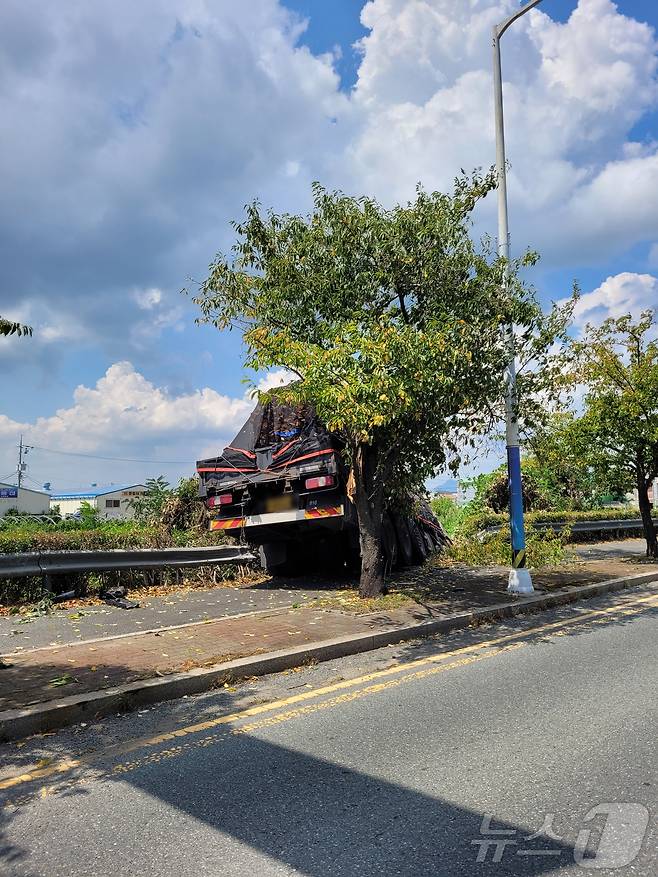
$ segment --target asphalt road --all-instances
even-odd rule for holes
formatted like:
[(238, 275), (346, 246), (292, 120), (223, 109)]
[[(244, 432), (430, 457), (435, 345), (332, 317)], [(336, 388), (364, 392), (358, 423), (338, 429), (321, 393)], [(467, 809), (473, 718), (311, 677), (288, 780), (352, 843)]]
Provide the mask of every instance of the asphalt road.
[(646, 541), (642, 539), (626, 539), (624, 540), (610, 541), (594, 543), (585, 543), (574, 545), (577, 556), (582, 560), (588, 561), (595, 560), (608, 560), (636, 558), (643, 559), (646, 555)]
[(658, 589), (628, 592), (529, 617), (281, 674), (228, 689), (3, 748), (0, 772), (2, 873), (17, 877), (251, 875), (393, 875), (586, 874), (656, 875), (658, 759)]

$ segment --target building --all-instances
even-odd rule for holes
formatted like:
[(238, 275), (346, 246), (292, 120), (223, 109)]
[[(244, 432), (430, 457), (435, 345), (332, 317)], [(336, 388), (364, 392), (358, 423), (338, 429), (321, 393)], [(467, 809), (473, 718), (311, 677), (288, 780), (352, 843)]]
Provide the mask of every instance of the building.
[(98, 511), (100, 517), (107, 519), (131, 519), (134, 515), (131, 501), (147, 492), (147, 488), (143, 484), (98, 486), (94, 484), (88, 487), (54, 493), (50, 497), (50, 507), (58, 506), (60, 513), (63, 517), (74, 515), (80, 510), (82, 503), (86, 502)]
[(0, 517), (4, 516), (9, 510), (16, 511), (20, 514), (48, 514), (50, 509), (50, 496), (46, 492), (17, 486), (0, 482)]

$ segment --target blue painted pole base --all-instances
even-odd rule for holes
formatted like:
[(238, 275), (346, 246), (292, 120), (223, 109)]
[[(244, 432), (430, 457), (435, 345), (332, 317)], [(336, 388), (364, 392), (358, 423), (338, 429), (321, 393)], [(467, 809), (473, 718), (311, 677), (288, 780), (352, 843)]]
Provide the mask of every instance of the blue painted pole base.
[(526, 594), (534, 591), (530, 574), (526, 567), (526, 553), (520, 456), (520, 449), (517, 445), (507, 447), (510, 521), (512, 556), (512, 568), (509, 575), (508, 592)]

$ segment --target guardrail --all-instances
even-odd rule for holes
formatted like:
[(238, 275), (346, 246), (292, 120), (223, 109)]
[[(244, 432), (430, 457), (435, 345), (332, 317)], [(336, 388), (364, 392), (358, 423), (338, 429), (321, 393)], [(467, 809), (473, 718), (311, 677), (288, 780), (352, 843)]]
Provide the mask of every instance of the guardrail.
[(0, 517), (0, 528), (7, 527), (7, 528), (25, 523), (42, 523), (53, 525), (57, 523), (58, 519), (48, 514), (6, 514)]
[(44, 576), (46, 587), (51, 585), (51, 577), (71, 573), (100, 572), (131, 569), (138, 570), (208, 566), (226, 563), (244, 563), (254, 561), (256, 557), (242, 546), (208, 546), (210, 547), (84, 551), (45, 551), (16, 554), (0, 554), (0, 578), (16, 578), (34, 576)]
[[(642, 530), (643, 524), (641, 518), (635, 519), (619, 519), (591, 520), (570, 522), (566, 521), (559, 521), (532, 523), (532, 529), (539, 530), (551, 530), (558, 532), (568, 527), (572, 533), (584, 532), (607, 531)], [(482, 532), (489, 534), (499, 532), (503, 526), (509, 526), (505, 525), (494, 525), (484, 528)]]

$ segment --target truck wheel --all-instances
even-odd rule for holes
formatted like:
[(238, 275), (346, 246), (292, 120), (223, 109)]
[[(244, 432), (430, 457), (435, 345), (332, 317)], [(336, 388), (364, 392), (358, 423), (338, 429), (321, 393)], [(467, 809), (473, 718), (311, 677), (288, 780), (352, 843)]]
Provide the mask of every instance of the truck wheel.
[(260, 559), (262, 568), (272, 576), (293, 576), (298, 575), (300, 570), (299, 557), (295, 555), (295, 546), (277, 542), (275, 543), (266, 543), (260, 546), (259, 551)]
[(398, 558), (400, 566), (409, 566), (413, 564), (414, 557), (412, 541), (407, 521), (405, 518), (399, 515), (394, 515), (393, 521), (396, 532), (398, 545)]
[(418, 525), (415, 520), (409, 518), (408, 525), (413, 548), (414, 560), (416, 563), (421, 564), (426, 560), (429, 554), (428, 548), (422, 533), (420, 530)]

